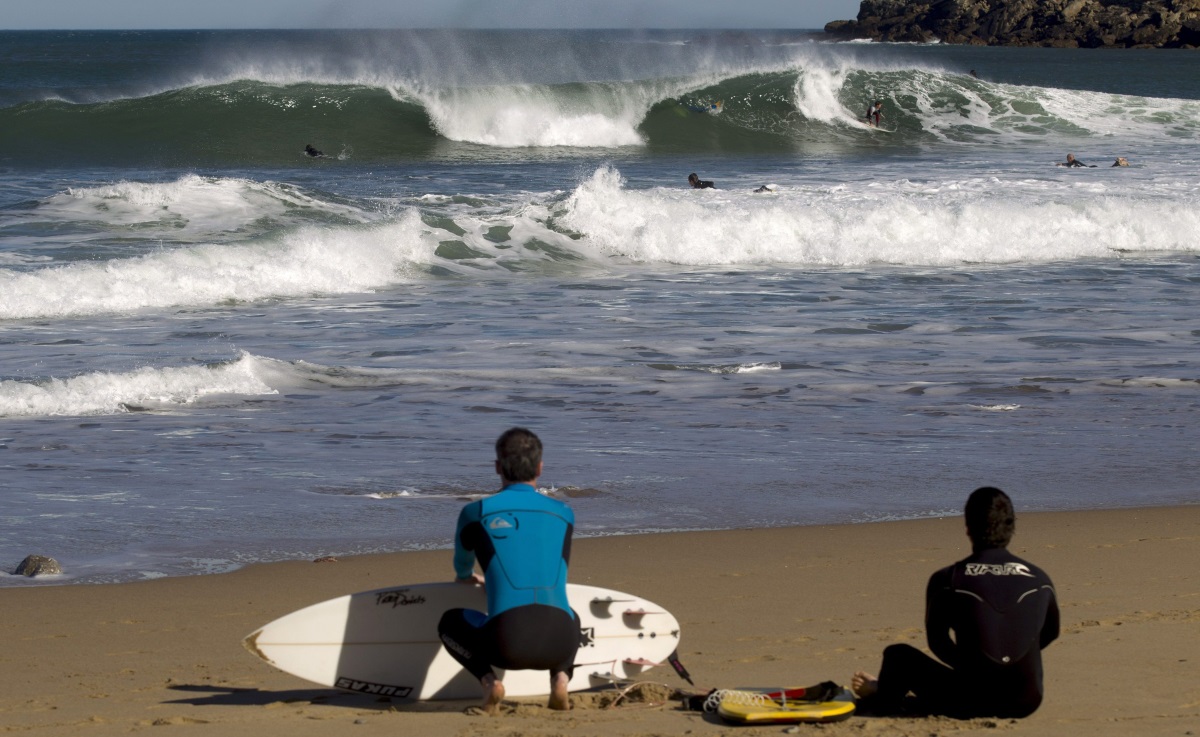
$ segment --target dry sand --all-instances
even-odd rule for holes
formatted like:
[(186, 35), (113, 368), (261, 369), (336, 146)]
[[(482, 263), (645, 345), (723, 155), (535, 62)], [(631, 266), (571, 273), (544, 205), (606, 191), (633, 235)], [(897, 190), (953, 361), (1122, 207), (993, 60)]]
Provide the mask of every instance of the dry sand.
[[(468, 715), (462, 701), (403, 706), (320, 688), (275, 670), (245, 652), (239, 641), (254, 628), (301, 606), (348, 592), (399, 584), (443, 580), (452, 572), (448, 550), (254, 566), (229, 574), (166, 579), (121, 585), (12, 587), (0, 590), (0, 732), (41, 735), (179, 734), (265, 737), (275, 735), (565, 736), (783, 734), (787, 726), (737, 728), (654, 699), (669, 690), (646, 688), (650, 698), (606, 707), (603, 695), (576, 695), (571, 713), (550, 712), (535, 700), (514, 702), (499, 718)], [(968, 554), (960, 518), (877, 524), (655, 535), (577, 540), (573, 556), (572, 580), (641, 594), (675, 612), (683, 627), (681, 657), (699, 684), (725, 687), (803, 685), (831, 679), (846, 684), (855, 669), (875, 670), (883, 646), (902, 640), (923, 646), (923, 591), (930, 572)], [(1047, 698), (1038, 713), (1023, 721), (855, 718), (838, 724), (800, 726), (798, 732), (831, 735), (934, 735), (1004, 731), (1013, 735), (1111, 737), (1200, 734), (1200, 505), (1175, 508), (1024, 514), (1011, 550), (1045, 568), (1056, 582), (1063, 618), (1063, 635), (1045, 652)], [(646, 679), (673, 687), (684, 685), (668, 667), (648, 671)]]

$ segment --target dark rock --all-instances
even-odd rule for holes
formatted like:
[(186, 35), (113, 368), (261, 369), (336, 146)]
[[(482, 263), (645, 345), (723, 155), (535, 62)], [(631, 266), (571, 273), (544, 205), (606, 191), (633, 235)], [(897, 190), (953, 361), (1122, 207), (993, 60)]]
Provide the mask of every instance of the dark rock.
[(21, 575), (32, 577), (44, 575), (61, 574), (62, 570), (61, 565), (55, 559), (38, 555), (29, 555), (21, 562), (13, 573), (16, 575)]
[(857, 21), (853, 20), (840, 20), (827, 23), (824, 28), (825, 32), (838, 37), (846, 39), (865, 38), (866, 36), (859, 31)]
[(857, 20), (834, 21), (826, 25), (825, 31), (840, 38), (868, 38), (879, 41), (906, 42), (939, 41), (957, 44), (1109, 48), (1190, 48), (1200, 45), (1200, 0), (862, 0)]

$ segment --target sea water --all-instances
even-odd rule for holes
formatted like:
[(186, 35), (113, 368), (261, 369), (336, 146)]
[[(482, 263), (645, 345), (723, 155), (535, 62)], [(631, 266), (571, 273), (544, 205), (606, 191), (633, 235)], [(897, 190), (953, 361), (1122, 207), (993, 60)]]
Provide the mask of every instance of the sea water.
[[(830, 43), (810, 32), (379, 32), (0, 33), (0, 569), (33, 552), (60, 559), (68, 574), (44, 580), (98, 582), (228, 570), (246, 562), (447, 546), (462, 501), (496, 489), (490, 444), (508, 426), (532, 427), (547, 446), (541, 490), (574, 505), (581, 535), (858, 522), (958, 514), (967, 493), (985, 483), (1009, 490), (1021, 511), (1200, 503), (1200, 59), (1193, 51), (1105, 51)], [(871, 99), (885, 100), (881, 131), (861, 123)], [(717, 183), (710, 191), (687, 187), (690, 172)], [(1068, 151), (1096, 168), (1058, 168)]]

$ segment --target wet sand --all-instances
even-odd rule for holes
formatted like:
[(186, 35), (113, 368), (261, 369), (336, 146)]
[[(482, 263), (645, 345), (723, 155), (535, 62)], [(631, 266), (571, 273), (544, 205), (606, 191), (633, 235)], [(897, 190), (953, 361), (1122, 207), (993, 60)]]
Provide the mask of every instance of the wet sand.
[[(0, 732), (39, 735), (210, 734), (230, 737), (276, 735), (412, 735), (458, 737), (472, 734), (625, 737), (657, 735), (780, 735), (786, 726), (735, 728), (661, 698), (683, 683), (669, 667), (648, 670), (644, 680), (661, 684), (610, 707), (611, 694), (581, 694), (570, 713), (550, 712), (537, 700), (511, 700), (498, 718), (471, 715), (468, 701), (403, 705), (314, 686), (269, 667), (242, 649), (241, 637), (278, 616), (316, 601), (365, 589), (447, 579), (452, 575), (449, 550), (252, 566), (232, 573), (115, 585), (11, 587), (0, 590)], [(893, 641), (923, 646), (923, 591), (930, 573), (970, 552), (960, 517), (874, 524), (651, 535), (576, 540), (571, 580), (640, 594), (670, 609), (682, 624), (681, 658), (701, 687), (805, 685), (831, 679), (847, 685), (854, 670), (876, 670), (882, 648)], [(1063, 636), (1045, 652), (1046, 698), (1041, 710), (1026, 720), (887, 719), (858, 717), (833, 725), (799, 727), (826, 735), (928, 735), (1008, 732), (1036, 737), (1200, 734), (1200, 505), (1171, 508), (1021, 514), (1011, 550), (1043, 567), (1056, 582), (1063, 619)]]

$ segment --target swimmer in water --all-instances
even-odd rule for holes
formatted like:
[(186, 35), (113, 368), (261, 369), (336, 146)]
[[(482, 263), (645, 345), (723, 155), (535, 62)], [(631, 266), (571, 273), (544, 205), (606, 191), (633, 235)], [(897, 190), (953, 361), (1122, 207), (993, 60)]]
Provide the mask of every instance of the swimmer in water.
[(1086, 165), (1074, 157), (1073, 154), (1068, 153), (1065, 162), (1060, 162), (1056, 163), (1056, 166), (1071, 168), (1077, 167), (1082, 168), (1096, 168), (1096, 165)]

